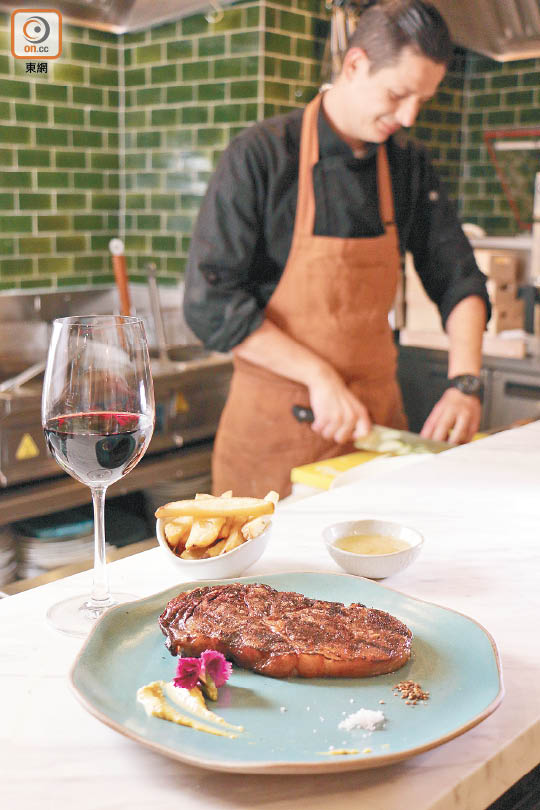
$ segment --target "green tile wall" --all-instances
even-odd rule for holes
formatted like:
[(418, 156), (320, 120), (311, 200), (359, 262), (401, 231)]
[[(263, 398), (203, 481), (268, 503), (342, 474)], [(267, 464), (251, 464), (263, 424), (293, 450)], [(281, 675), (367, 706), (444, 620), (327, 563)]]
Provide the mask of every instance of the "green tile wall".
[[(226, 8), (222, 19), (212, 24), (199, 14), (141, 32), (120, 36), (64, 25), (64, 50), (61, 59), (49, 66), (49, 74), (25, 74), (25, 60), (14, 60), (9, 53), (9, 17), (0, 13), (0, 289), (95, 284), (112, 281), (107, 243), (112, 236), (124, 237), (131, 281), (144, 280), (145, 262), (156, 261), (162, 280), (179, 278), (185, 266), (191, 232), (208, 180), (224, 148), (235, 134), (255, 121), (305, 105), (318, 89), (329, 19), (324, 0), (244, 0)], [(487, 157), (481, 136), (486, 127), (540, 125), (540, 60), (501, 64), (460, 50), (437, 95), (422, 111), (411, 135), (426, 143), (463, 217), (484, 226), (491, 233), (512, 233), (515, 228), (499, 182)]]
[(209, 178), (230, 138), (255, 121), (305, 104), (317, 90), (328, 21), (324, 0), (244, 0), (224, 9), (223, 19), (211, 24), (202, 13), (144, 31), (119, 37), (65, 25), (63, 56), (49, 68), (50, 74), (25, 76), (25, 61), (14, 60), (9, 53), (9, 17), (0, 13), (0, 168), (0, 288), (90, 284), (112, 281), (107, 245), (110, 237), (120, 235), (125, 242), (131, 281), (144, 280), (144, 263), (154, 260), (162, 278), (178, 278), (185, 266), (191, 231)]
[(325, 44), (329, 31), (329, 16), (323, 0), (293, 0), (293, 2), (268, 2), (261, 4), (264, 15), (264, 56), (263, 93), (264, 97), (263, 118), (284, 113), (309, 102), (315, 95), (321, 83), (321, 70)]
[(125, 131), (122, 135), (125, 185), (125, 239), (130, 279), (142, 281), (145, 262), (156, 262), (161, 278), (176, 277), (184, 271), (192, 228), (209, 179), (221, 154), (232, 137), (253, 122), (303, 105), (318, 91), (320, 64), (329, 19), (322, 0), (294, 0), (290, 2), (264, 2), (251, 0), (227, 7), (220, 22), (210, 24), (202, 14), (120, 38), (125, 68)]
[(116, 36), (66, 25), (63, 31), (63, 55), (58, 61), (49, 63), (47, 74), (26, 73), (26, 60), (14, 60), (9, 51), (9, 16), (1, 13), (0, 21), (0, 289), (63, 286), (98, 283), (111, 280), (107, 241), (118, 232), (120, 199), (119, 102), (118, 42)]
[[(528, 128), (540, 128), (540, 58), (503, 63), (490, 60), (469, 52), (465, 75), (464, 138), (461, 164), (463, 176), (460, 185), (461, 212), (464, 220), (477, 223), (489, 233), (503, 235), (520, 232), (484, 143), (483, 135), (486, 130)], [(513, 194), (518, 201), (522, 216), (531, 217), (534, 173), (540, 170), (540, 151), (508, 155), (512, 162), (509, 174)]]
[(177, 277), (184, 269), (191, 231), (208, 180), (219, 156), (233, 134), (259, 118), (261, 114), (259, 95), (262, 58), (260, 48), (260, 11), (258, 2), (246, 2), (225, 9), (222, 20), (212, 25), (201, 13), (142, 32), (120, 37), (120, 49), (125, 67), (125, 127), (122, 137), (124, 168), (125, 240), (130, 279), (144, 279), (143, 265), (150, 260), (156, 263), (161, 277)]
[[(471, 52), (458, 50), (455, 59), (436, 96), (422, 111), (411, 134), (427, 145), (457, 207), (462, 221), (474, 222), (482, 227), (491, 235), (510, 235), (520, 231), (484, 142), (484, 132), (495, 129), (540, 128), (540, 58), (501, 63)], [(523, 221), (531, 218), (534, 173), (540, 170), (540, 149), (526, 153), (508, 153), (500, 158), (507, 166), (507, 176)]]
[(459, 195), (459, 187), (461, 171), (463, 108), (466, 53), (458, 48), (446, 75), (433, 99), (421, 109), (415, 125), (411, 130), (411, 137), (425, 144), (451, 198), (457, 202)]

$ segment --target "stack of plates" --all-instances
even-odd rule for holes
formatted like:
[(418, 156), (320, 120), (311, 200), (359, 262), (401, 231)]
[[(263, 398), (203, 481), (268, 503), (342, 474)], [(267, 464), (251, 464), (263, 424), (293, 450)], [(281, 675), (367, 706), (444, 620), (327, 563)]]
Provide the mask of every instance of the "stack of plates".
[(19, 565), (17, 575), (21, 578), (33, 577), (58, 567), (93, 559), (93, 521), (91, 513), (80, 509), (72, 509), (50, 515), (25, 520), (11, 526), (16, 536)]
[[(61, 566), (93, 560), (94, 550), (94, 533), (92, 507), (87, 506), (22, 521), (12, 526), (17, 545), (17, 554), (19, 562), (18, 573), (19, 578), (33, 577)], [(105, 513), (105, 524), (108, 550), (112, 545), (120, 546), (145, 539), (148, 533), (143, 519), (106, 504)]]
[(0, 586), (8, 584), (16, 579), (17, 572), (16, 549), (16, 544), (12, 533), (6, 528), (0, 531)]
[(17, 537), (19, 562), (18, 573), (20, 578), (35, 577), (47, 571), (69, 564), (91, 560), (93, 556), (93, 535), (87, 535), (75, 538), (67, 538), (56, 541), (50, 539), (25, 537), (21, 535)]

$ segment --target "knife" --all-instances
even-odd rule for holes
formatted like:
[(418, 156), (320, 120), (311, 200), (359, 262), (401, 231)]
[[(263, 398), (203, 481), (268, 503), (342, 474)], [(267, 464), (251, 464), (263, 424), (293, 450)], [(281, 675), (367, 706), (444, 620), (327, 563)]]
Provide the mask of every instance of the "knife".
[[(403, 455), (411, 453), (439, 453), (454, 447), (450, 443), (429, 439), (425, 439), (414, 433), (402, 430), (381, 426), (374, 424), (369, 434), (359, 439), (355, 440), (354, 444), (357, 449), (388, 453), (396, 455)], [(292, 405), (292, 412), (296, 420), (301, 423), (310, 423), (314, 421), (314, 411), (309, 407), (297, 405)]]

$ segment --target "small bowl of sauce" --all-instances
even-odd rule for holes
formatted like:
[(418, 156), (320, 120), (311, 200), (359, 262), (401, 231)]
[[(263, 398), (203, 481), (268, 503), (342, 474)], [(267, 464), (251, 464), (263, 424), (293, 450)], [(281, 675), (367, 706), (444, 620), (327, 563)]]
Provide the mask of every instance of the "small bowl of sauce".
[(392, 522), (373, 519), (346, 521), (330, 525), (323, 530), (323, 538), (329, 554), (342, 569), (349, 573), (374, 579), (382, 579), (397, 573), (410, 565), (417, 557), (424, 542), (423, 537), (417, 530)]

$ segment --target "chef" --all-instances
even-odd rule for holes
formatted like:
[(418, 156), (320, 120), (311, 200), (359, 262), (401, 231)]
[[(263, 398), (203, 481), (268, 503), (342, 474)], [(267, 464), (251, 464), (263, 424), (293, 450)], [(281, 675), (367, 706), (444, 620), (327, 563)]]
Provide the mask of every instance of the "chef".
[[(382, 0), (361, 13), (336, 82), (301, 110), (260, 122), (237, 136), (227, 148), (209, 185), (193, 236), (186, 277), (184, 312), (189, 325), (209, 349), (234, 352), (234, 371), (229, 395), (219, 426), (213, 453), (213, 491), (259, 496), (274, 488), (284, 497), (290, 490), (290, 468), (353, 451), (353, 441), (369, 432), (372, 422), (402, 429), (407, 426), (396, 376), (396, 347), (388, 321), (400, 273), (402, 253), (409, 250), (427, 293), (437, 305), (449, 339), (448, 387), (426, 421), (421, 435), (457, 443), (468, 441), (478, 428), (481, 414), (481, 343), (490, 308), (483, 275), (479, 272), (470, 246), (424, 149), (405, 138), (399, 129), (412, 126), (422, 104), (434, 96), (453, 52), (447, 27), (434, 7), (419, 0)], [(315, 415), (312, 425), (296, 422), (292, 406), (309, 406)]]

